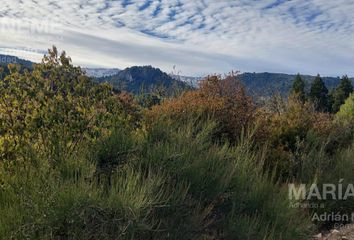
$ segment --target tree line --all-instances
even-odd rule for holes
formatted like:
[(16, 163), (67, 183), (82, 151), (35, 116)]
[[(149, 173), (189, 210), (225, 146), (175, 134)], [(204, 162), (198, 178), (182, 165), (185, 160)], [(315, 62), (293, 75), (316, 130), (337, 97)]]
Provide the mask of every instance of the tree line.
[(335, 88), (329, 91), (319, 73), (315, 78), (311, 85), (309, 93), (305, 89), (306, 84), (300, 74), (297, 74), (293, 82), (291, 93), (297, 94), (300, 100), (304, 102), (308, 100), (314, 103), (315, 109), (318, 111), (336, 113), (339, 111), (340, 107), (350, 95), (353, 91), (353, 87), (351, 81), (346, 74), (341, 79), (340, 84)]

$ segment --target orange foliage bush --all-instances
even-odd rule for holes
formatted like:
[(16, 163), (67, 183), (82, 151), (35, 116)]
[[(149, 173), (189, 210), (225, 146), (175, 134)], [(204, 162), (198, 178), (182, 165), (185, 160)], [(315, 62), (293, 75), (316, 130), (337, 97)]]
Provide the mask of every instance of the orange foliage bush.
[(320, 136), (324, 137), (328, 136), (328, 134), (334, 130), (335, 126), (334, 122), (333, 121), (333, 116), (330, 116), (332, 115), (328, 113), (318, 112), (315, 116), (314, 120), (313, 121), (313, 125), (312, 127), (314, 132)]
[(316, 112), (312, 103), (302, 101), (295, 95), (290, 95), (287, 101), (280, 98), (271, 100), (268, 105), (261, 107), (256, 107), (251, 97), (247, 96), (243, 85), (237, 80), (237, 76), (231, 74), (223, 78), (216, 76), (209, 76), (202, 81), (199, 89), (186, 92), (176, 98), (164, 100), (161, 105), (157, 105), (146, 111), (147, 123), (155, 121), (162, 117), (166, 121), (174, 122), (181, 125), (191, 120), (199, 119), (201, 121), (211, 120), (217, 123), (215, 134), (216, 139), (226, 139), (231, 142), (235, 142), (244, 130), (253, 130), (253, 140), (259, 147), (267, 146), (266, 163), (268, 168), (278, 168), (278, 174), (285, 179), (296, 175), (301, 166), (301, 162), (312, 149), (325, 146), (325, 151), (330, 154), (344, 146), (349, 140), (350, 134), (344, 134), (348, 129), (335, 123), (330, 114)]
[(223, 78), (220, 76), (209, 76), (202, 81), (201, 81), (199, 90), (190, 91), (186, 92), (177, 98), (166, 100), (160, 105), (153, 107), (147, 114), (148, 118), (151, 121), (162, 116), (172, 121), (184, 122), (190, 119), (198, 119), (205, 120), (209, 118), (217, 122), (218, 126), (217, 136), (221, 137), (225, 137), (232, 141), (236, 140), (243, 128), (246, 128), (253, 124), (255, 116), (255, 107), (251, 97), (247, 96), (244, 87), (236, 78), (236, 74), (231, 74)]
[(291, 176), (290, 172), (296, 172), (297, 167), (300, 167), (301, 155), (305, 156), (312, 149), (316, 147), (323, 147), (328, 154), (332, 154), (337, 150), (342, 148), (349, 142), (350, 134), (345, 134), (347, 131), (345, 126), (340, 126), (333, 121), (333, 116), (327, 113), (322, 113), (316, 112), (312, 104), (308, 102), (303, 103), (296, 95), (291, 95), (281, 109), (269, 111), (268, 109), (262, 108), (258, 109), (257, 120), (259, 127), (258, 132), (263, 133), (258, 135), (257, 142), (261, 144), (268, 143), (267, 165), (272, 168), (277, 167), (279, 174), (285, 177)]

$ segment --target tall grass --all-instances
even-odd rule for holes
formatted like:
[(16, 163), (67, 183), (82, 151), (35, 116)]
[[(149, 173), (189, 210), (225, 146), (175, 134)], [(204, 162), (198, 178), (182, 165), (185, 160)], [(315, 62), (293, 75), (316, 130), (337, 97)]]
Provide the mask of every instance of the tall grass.
[[(311, 204), (314, 208), (308, 209), (310, 218), (314, 213), (318, 216), (322, 214), (330, 215), (332, 214), (346, 215), (350, 216), (354, 211), (354, 200), (352, 196), (346, 199), (340, 199), (340, 196), (343, 195), (347, 189), (348, 185), (354, 183), (354, 162), (353, 158), (354, 154), (354, 145), (350, 144), (351, 140), (347, 141), (348, 148), (337, 148), (335, 151), (327, 152), (328, 145), (332, 143), (332, 139), (328, 138), (327, 140), (323, 141), (316, 140), (312, 141), (307, 138), (307, 142), (298, 143), (299, 148), (293, 157), (296, 162), (297, 168), (295, 169), (296, 173), (292, 178), (288, 179), (288, 182), (299, 184), (307, 184), (307, 188), (312, 184), (317, 184), (321, 198), (319, 199), (314, 197), (308, 200), (303, 200), (303, 203)], [(346, 223), (341, 220), (328, 219), (316, 222), (315, 220), (314, 223), (320, 229), (324, 228), (331, 229), (339, 224)], [(324, 194), (322, 187), (326, 184), (331, 184), (335, 186), (335, 199), (333, 199), (331, 195)], [(342, 194), (339, 191), (339, 183), (342, 187)]]
[[(95, 147), (88, 149), (83, 146), (81, 153), (67, 159), (63, 159), (54, 166), (48, 159), (42, 158), (7, 167), (1, 166), (0, 217), (0, 235), (4, 239), (288, 239), (304, 239), (308, 236), (310, 223), (303, 212), (290, 208), (286, 193), (271, 177), (263, 173), (262, 159), (263, 155), (262, 151), (256, 151), (248, 137), (244, 136), (236, 146), (213, 143), (211, 139), (215, 126), (212, 122), (200, 125), (192, 121), (182, 127), (157, 121), (149, 131), (131, 132), (118, 128), (108, 137), (98, 142)], [(34, 154), (27, 158), (36, 158)]]

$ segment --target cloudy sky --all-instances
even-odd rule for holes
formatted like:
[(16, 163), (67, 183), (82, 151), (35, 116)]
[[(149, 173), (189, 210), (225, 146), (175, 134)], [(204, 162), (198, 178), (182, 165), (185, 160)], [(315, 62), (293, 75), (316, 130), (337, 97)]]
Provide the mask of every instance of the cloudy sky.
[(49, 47), (55, 45), (72, 57), (74, 64), (89, 67), (113, 67), (122, 68), (133, 65), (153, 65), (170, 73), (176, 65), (175, 72), (179, 71), (183, 75), (192, 75), (196, 76), (211, 73), (224, 73), (234, 70), (257, 72), (275, 72), (317, 74), (335, 76), (346, 74), (354, 76), (354, 0), (259, 0), (93, 0), (1, 0), (0, 15), (0, 53), (19, 56), (38, 62)]

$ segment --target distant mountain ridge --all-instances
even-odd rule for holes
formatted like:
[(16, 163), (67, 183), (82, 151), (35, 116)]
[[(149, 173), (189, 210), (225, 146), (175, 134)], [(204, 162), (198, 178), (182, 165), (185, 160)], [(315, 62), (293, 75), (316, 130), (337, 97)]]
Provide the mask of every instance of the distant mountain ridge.
[[(87, 75), (94, 78), (96, 82), (108, 82), (118, 89), (123, 89), (135, 93), (140, 93), (143, 89), (148, 92), (152, 91), (155, 87), (163, 86), (170, 92), (174, 86), (180, 89), (186, 89), (196, 87), (203, 77), (193, 77), (168, 74), (157, 68), (150, 66), (134, 66), (132, 67), (121, 70), (117, 68), (83, 68)], [(253, 96), (266, 97), (276, 93), (286, 96), (290, 92), (295, 75), (296, 74), (272, 73), (267, 72), (259, 73), (252, 73), (246, 72), (238, 75), (238, 79), (244, 84), (248, 93)], [(5, 67), (5, 72), (7, 71), (6, 66), (10, 63), (16, 63), (21, 65), (28, 69), (32, 68), (34, 63), (14, 56), (4, 55), (0, 55), (0, 66)], [(340, 81), (340, 77), (322, 77), (328, 89), (336, 88)], [(312, 82), (316, 76), (305, 75), (301, 75), (306, 82), (306, 87), (308, 91)], [(354, 80), (352, 77), (351, 79), (354, 84)]]
[(0, 66), (5, 67), (9, 64), (11, 63), (15, 64), (19, 64), (25, 67), (30, 69), (32, 68), (34, 63), (30, 61), (19, 58), (15, 56), (8, 55), (4, 55), (0, 54)]
[[(238, 79), (244, 84), (248, 93), (254, 96), (269, 96), (275, 93), (278, 93), (285, 96), (289, 93), (292, 87), (293, 81), (296, 75), (294, 74), (272, 73), (265, 72), (263, 73), (243, 73), (238, 75)], [(322, 77), (323, 80), (326, 86), (329, 90), (336, 87), (340, 82), (340, 77)], [(306, 81), (306, 88), (308, 92), (312, 82), (315, 78), (315, 76), (307, 75), (300, 75)]]
[[(237, 79), (241, 81), (245, 87), (248, 93), (253, 96), (259, 96), (264, 97), (269, 96), (273, 94), (278, 94), (285, 95), (289, 94), (292, 87), (293, 81), (296, 76), (295, 74), (273, 73), (266, 72), (260, 73), (253, 73), (245, 72), (237, 75)], [(336, 87), (340, 82), (340, 77), (322, 77), (326, 85), (329, 90)], [(179, 79), (180, 79), (193, 86), (198, 86), (199, 82), (204, 78), (193, 77), (177, 76), (172, 76)], [(305, 80), (306, 84), (306, 90), (309, 91), (312, 82), (316, 76), (306, 75), (300, 75)], [(351, 79), (354, 85), (354, 80), (352, 77)]]
[(192, 88), (188, 84), (178, 79), (172, 77), (158, 68), (155, 68), (151, 66), (133, 66), (120, 71), (114, 75), (99, 78), (95, 78), (97, 82), (106, 82), (110, 83), (118, 90), (122, 90), (130, 92), (137, 94), (143, 92), (148, 93), (154, 91), (154, 89), (159, 88), (164, 91), (168, 94), (170, 94), (177, 89), (183, 90)]

